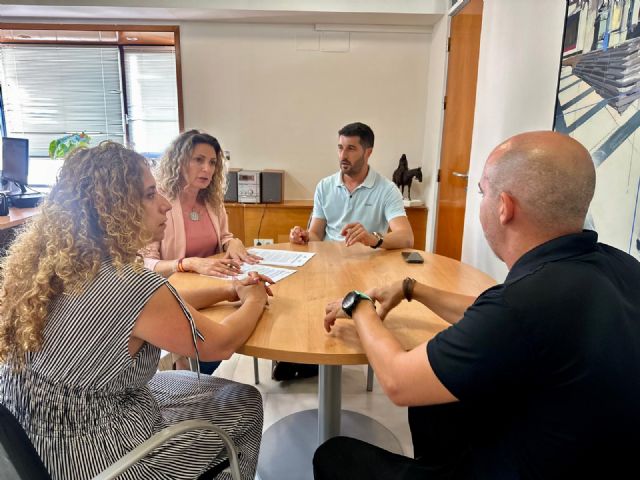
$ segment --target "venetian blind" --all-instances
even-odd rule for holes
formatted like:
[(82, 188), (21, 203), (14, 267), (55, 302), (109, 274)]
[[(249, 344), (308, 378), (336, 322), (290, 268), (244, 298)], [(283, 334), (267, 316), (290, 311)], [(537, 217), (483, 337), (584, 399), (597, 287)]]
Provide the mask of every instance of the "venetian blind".
[(51, 140), (69, 133), (84, 131), (92, 137), (92, 146), (107, 138), (124, 144), (123, 116), (118, 48), (113, 46), (5, 45), (0, 45), (0, 80), (4, 102), (7, 135), (29, 138), (30, 156), (48, 157), (48, 146)]
[(131, 147), (142, 153), (158, 153), (163, 152), (173, 138), (179, 134), (175, 47), (124, 47), (124, 61), (127, 97), (127, 118)]

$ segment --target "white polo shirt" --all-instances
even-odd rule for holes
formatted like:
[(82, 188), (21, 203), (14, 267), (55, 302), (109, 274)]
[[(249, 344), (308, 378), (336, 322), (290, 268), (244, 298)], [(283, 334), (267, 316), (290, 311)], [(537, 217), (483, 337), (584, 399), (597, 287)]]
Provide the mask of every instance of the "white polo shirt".
[(359, 222), (370, 232), (387, 233), (390, 219), (406, 215), (402, 196), (398, 188), (389, 180), (383, 177), (369, 167), (369, 171), (363, 183), (350, 194), (343, 182), (340, 171), (321, 180), (316, 187), (312, 217), (326, 220), (325, 240), (343, 241), (342, 230), (345, 225), (349, 223)]

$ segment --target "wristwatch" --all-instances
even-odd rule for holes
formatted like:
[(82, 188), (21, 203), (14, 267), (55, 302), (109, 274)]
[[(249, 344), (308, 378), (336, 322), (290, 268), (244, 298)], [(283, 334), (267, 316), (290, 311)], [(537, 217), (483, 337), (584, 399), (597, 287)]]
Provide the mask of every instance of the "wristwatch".
[(352, 318), (352, 314), (359, 302), (364, 299), (374, 302), (369, 296), (361, 292), (355, 290), (346, 294), (342, 302), (342, 309), (349, 318)]
[(371, 248), (376, 249), (379, 247), (380, 247), (383, 242), (383, 237), (380, 233), (376, 232), (372, 232), (372, 233), (377, 239), (377, 241), (375, 245), (371, 246)]

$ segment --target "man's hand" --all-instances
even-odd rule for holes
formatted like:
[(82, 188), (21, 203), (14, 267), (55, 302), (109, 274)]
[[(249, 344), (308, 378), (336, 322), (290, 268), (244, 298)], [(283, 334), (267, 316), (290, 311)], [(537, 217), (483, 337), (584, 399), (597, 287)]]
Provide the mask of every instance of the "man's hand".
[(339, 299), (332, 302), (328, 303), (325, 309), (324, 327), (327, 332), (330, 332), (337, 318), (348, 318), (344, 312), (341, 307), (342, 303), (342, 299)]
[(377, 237), (367, 231), (362, 224), (356, 222), (354, 223), (350, 223), (344, 226), (341, 233), (345, 238), (345, 242), (346, 246), (351, 246), (357, 243), (361, 243), (367, 246), (372, 246), (376, 244), (378, 240)]
[(400, 303), (404, 298), (402, 286), (402, 280), (385, 286), (373, 288), (365, 293), (380, 304), (378, 310), (378, 314), (383, 321), (388, 313)]
[(309, 241), (309, 231), (305, 230), (298, 226), (294, 226), (290, 231), (289, 239), (291, 243), (296, 244), (307, 244)]

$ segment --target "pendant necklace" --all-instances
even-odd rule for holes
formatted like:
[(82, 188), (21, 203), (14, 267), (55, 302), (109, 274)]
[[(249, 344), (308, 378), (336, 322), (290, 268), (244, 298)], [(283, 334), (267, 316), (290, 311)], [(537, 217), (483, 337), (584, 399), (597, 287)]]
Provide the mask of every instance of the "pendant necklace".
[(193, 221), (199, 221), (200, 217), (199, 212), (195, 210), (195, 205), (194, 205), (189, 215), (190, 220)]

